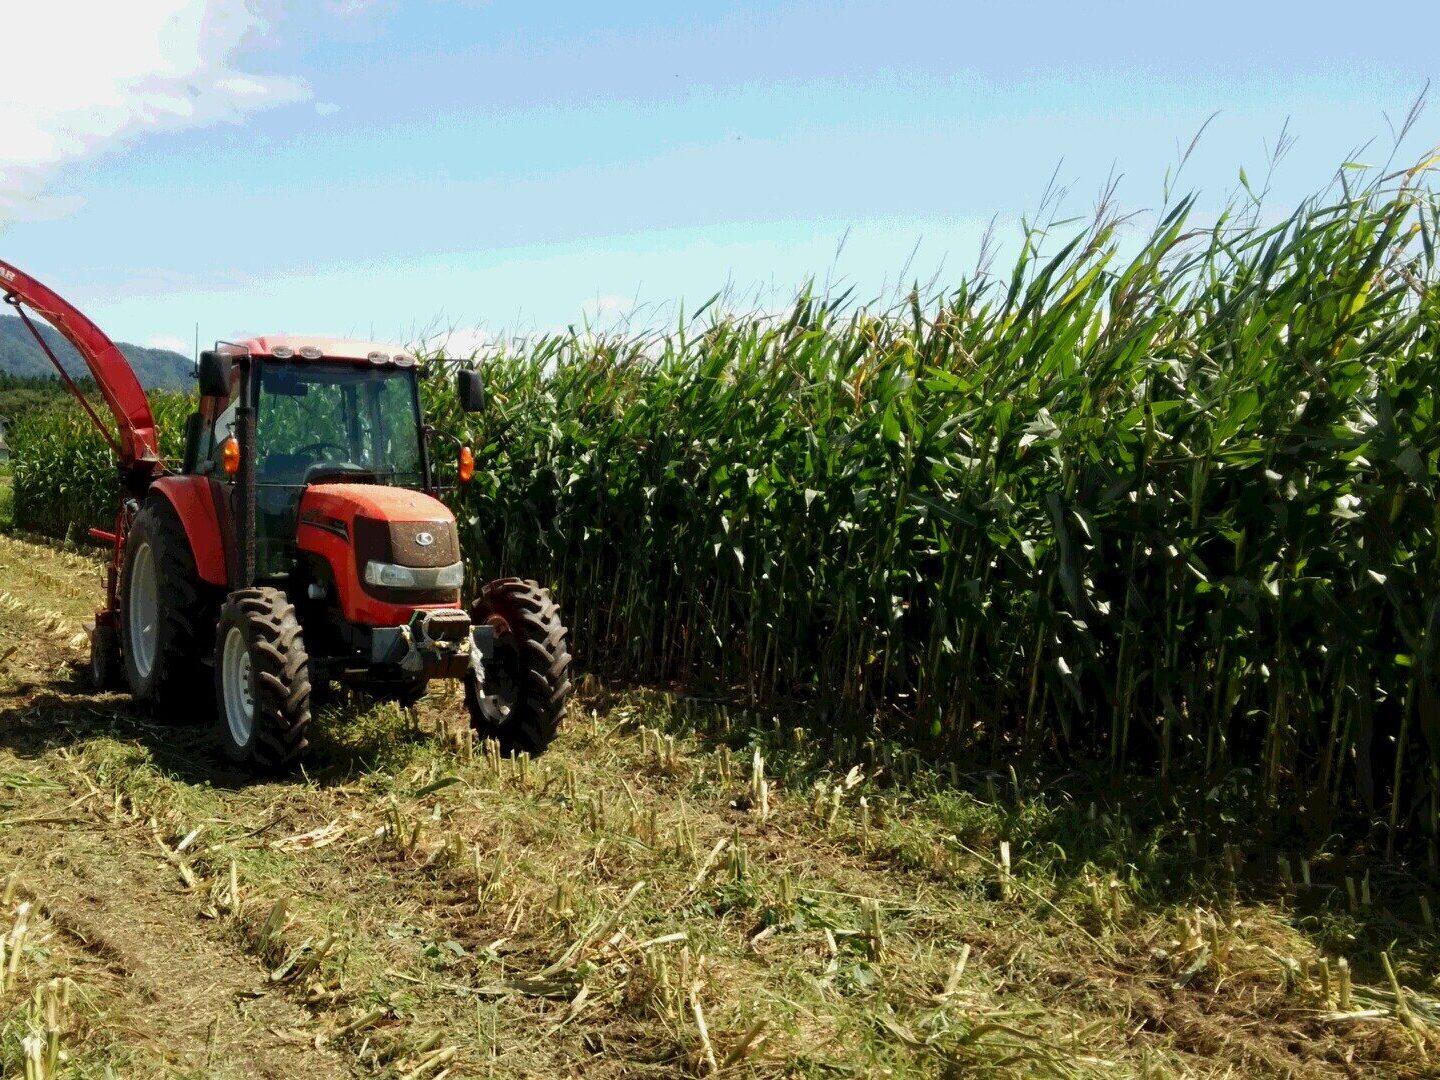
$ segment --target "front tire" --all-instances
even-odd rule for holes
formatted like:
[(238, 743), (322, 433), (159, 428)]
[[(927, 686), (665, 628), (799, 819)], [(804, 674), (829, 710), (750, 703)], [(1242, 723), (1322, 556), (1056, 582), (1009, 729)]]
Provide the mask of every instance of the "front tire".
[(214, 651), (216, 730), (220, 747), (229, 760), (257, 771), (278, 772), (296, 767), (308, 745), (306, 733), (310, 719), (311, 691), (308, 656), (293, 605), (280, 589), (250, 588), (232, 592), (221, 610)]
[(498, 630), (493, 655), (478, 672), (472, 667), (464, 679), (466, 705), (473, 728), (481, 738), (496, 738), (503, 753), (541, 754), (558, 735), (570, 691), (568, 633), (551, 594), (534, 581), (508, 578), (487, 583), (471, 611), (476, 625), (488, 622)]
[(194, 718), (196, 703), (208, 702), (202, 659), (208, 647), (207, 613), (213, 614), (212, 601), (199, 579), (183, 525), (168, 501), (151, 502), (136, 515), (127, 535), (120, 584), (120, 644), (126, 683), (135, 699), (152, 705), (161, 720), (177, 722)]

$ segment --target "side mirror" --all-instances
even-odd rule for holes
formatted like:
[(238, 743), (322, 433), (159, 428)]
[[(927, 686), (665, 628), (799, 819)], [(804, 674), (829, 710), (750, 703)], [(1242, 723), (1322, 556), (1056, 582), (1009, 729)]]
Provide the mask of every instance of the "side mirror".
[(229, 392), (229, 376), (231, 363), (230, 358), (216, 351), (207, 350), (201, 353), (197, 373), (200, 394), (206, 397), (227, 396)]
[(482, 411), (485, 406), (485, 392), (482, 378), (478, 371), (471, 369), (461, 369), (457, 376), (457, 392), (462, 411), (469, 413)]

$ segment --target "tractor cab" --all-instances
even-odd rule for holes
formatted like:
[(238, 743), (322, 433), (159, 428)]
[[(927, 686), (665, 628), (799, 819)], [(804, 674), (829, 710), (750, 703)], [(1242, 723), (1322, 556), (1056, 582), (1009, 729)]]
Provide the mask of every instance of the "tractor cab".
[(404, 689), (419, 679), (460, 673), (470, 658), (468, 620), (459, 610), (464, 571), (453, 513), (435, 496), (419, 396), (419, 367), (412, 355), (369, 342), (268, 337), (219, 348), (201, 357), (201, 406), (191, 428), (193, 473), (209, 478), (217, 510), (237, 524), (221, 533), (236, 540), (227, 557), (251, 583), (284, 589), (301, 610), (316, 668), (363, 669)]
[[(254, 420), (255, 576), (264, 579), (286, 579), (294, 572), (301, 501), (311, 485), (340, 484), (390, 486), (417, 492), (433, 491), (418, 389), (419, 366), (411, 355), (369, 343), (267, 338), (244, 343), (232, 354), (217, 350), (208, 379), (199, 419), (192, 425), (193, 451), (186, 453), (195, 471), (225, 482), (238, 476), (240, 445), (244, 435), (238, 424), (242, 403), (250, 405)], [(246, 364), (235, 363), (239, 349), (245, 350)], [(214, 419), (204, 417), (206, 400)], [(224, 395), (207, 392), (219, 389), (223, 377)]]

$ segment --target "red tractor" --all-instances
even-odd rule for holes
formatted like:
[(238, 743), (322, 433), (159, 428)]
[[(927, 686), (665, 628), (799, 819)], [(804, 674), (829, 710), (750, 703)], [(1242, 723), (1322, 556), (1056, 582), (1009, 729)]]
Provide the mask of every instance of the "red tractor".
[[(106, 599), (91, 635), (91, 674), (97, 688), (127, 688), (165, 719), (184, 720), (212, 714), (219, 745), (232, 762), (267, 772), (293, 767), (305, 752), (313, 699), (341, 682), (378, 698), (414, 704), (432, 679), (461, 678), (471, 723), (481, 736), (496, 738), (504, 751), (539, 754), (557, 734), (570, 688), (567, 632), (550, 594), (534, 582), (507, 577), (484, 585), (468, 611), (461, 605), (464, 575), (456, 518), (438, 498), (418, 390), (423, 368), (412, 355), (380, 344), (275, 336), (221, 344), (199, 356), (199, 405), (186, 424), (184, 459), (177, 470), (161, 460), (150, 405), (134, 372), (116, 346), (86, 317), (40, 283), (0, 261), (0, 289), (113, 448), (118, 467), (118, 506), (113, 530), (90, 530), (112, 548)], [(27, 313), (27, 308), (48, 321), (82, 356), (117, 424), (113, 435), (59, 362)], [(467, 413), (484, 408), (480, 373), (462, 368), (457, 375), (459, 402)], [(470, 481), (474, 459), (463, 446), (458, 453), (458, 480)]]

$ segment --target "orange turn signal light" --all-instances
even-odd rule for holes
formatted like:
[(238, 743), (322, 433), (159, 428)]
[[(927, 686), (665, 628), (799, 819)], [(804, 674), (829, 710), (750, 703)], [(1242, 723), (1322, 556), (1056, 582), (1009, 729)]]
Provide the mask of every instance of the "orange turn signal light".
[(473, 478), (475, 464), (473, 454), (469, 447), (460, 447), (458, 458), (458, 477), (461, 483), (469, 483)]
[(241, 452), (238, 440), (231, 435), (221, 445), (221, 462), (223, 470), (227, 476), (235, 476), (239, 471), (241, 460)]

